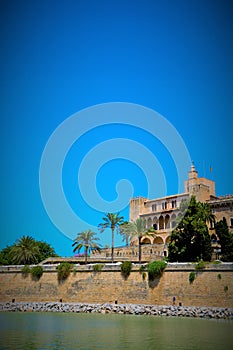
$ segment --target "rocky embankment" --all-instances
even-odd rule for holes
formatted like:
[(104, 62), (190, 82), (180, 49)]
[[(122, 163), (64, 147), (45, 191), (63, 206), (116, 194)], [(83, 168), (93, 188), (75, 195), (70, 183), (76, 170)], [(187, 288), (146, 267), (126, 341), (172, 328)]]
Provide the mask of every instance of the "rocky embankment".
[(121, 314), (142, 315), (164, 316), (177, 317), (197, 317), (204, 318), (227, 319), (233, 319), (233, 308), (200, 307), (174, 306), (147, 305), (125, 304), (111, 304), (107, 303), (103, 304), (75, 303), (49, 302), (9, 302), (7, 303), (0, 303), (0, 311), (5, 312), (63, 312), (86, 313), (100, 313), (104, 314), (111, 313)]

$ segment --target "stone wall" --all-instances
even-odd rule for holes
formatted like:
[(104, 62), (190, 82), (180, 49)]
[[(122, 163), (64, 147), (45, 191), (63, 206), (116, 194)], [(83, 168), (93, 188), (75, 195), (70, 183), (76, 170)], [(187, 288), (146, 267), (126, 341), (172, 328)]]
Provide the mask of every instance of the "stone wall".
[[(106, 265), (101, 272), (94, 272), (91, 266), (83, 266), (77, 267), (75, 273), (71, 272), (70, 276), (62, 283), (58, 281), (56, 267), (47, 267), (39, 280), (33, 280), (31, 275), (24, 277), (20, 271), (14, 269), (7, 271), (3, 268), (0, 269), (0, 302), (6, 302), (14, 300), (17, 302), (22, 301), (45, 301), (49, 302), (56, 301), (83, 303), (115, 303), (122, 304), (126, 303), (143, 304), (171, 305), (173, 297), (176, 296), (176, 306), (180, 303), (184, 306), (198, 306), (233, 307), (233, 264), (223, 264), (217, 265), (211, 264), (202, 271), (196, 271), (192, 264), (183, 265), (179, 264), (169, 264), (161, 277), (149, 285), (147, 278), (143, 280), (142, 275), (135, 266), (127, 280), (122, 277), (119, 266), (107, 267)], [(196, 276), (194, 282), (190, 285), (189, 276), (191, 271), (195, 272)]]

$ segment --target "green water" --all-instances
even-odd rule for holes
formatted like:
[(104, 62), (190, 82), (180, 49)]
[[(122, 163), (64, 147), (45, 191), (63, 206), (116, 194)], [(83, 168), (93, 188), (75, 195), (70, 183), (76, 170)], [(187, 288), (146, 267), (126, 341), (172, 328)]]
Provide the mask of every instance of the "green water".
[(99, 314), (48, 313), (7, 313), (0, 313), (0, 349), (81, 349), (90, 350), (94, 349), (113, 350), (124, 349), (145, 350), (150, 349), (157, 350), (209, 350), (207, 349), (216, 350), (233, 349), (233, 321), (198, 319), (122, 315), (109, 314), (105, 315)]

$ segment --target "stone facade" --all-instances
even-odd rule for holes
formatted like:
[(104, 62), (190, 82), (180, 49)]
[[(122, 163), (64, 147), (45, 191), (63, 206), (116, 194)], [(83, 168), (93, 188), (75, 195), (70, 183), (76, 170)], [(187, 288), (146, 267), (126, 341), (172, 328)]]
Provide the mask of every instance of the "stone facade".
[[(181, 194), (172, 195), (161, 198), (153, 199), (148, 199), (144, 197), (138, 197), (130, 199), (130, 209), (129, 218), (131, 222), (139, 217), (144, 218), (146, 222), (147, 228), (153, 227), (157, 232), (155, 238), (146, 236), (142, 238), (142, 261), (158, 260), (162, 259), (168, 255), (168, 247), (171, 233), (175, 226), (177, 218), (182, 217), (180, 209), (180, 204), (189, 199), (191, 195), (195, 195), (197, 200), (201, 202), (207, 202), (211, 207), (217, 221), (222, 220), (224, 216), (227, 221), (229, 228), (233, 228), (233, 195), (229, 195), (216, 197), (215, 190), (215, 182), (211, 180), (202, 177), (198, 178), (198, 173), (193, 163), (188, 174), (188, 178), (184, 183), (185, 192)], [(136, 261), (138, 252), (137, 245), (139, 240), (135, 239), (131, 243), (130, 247), (119, 247), (115, 248), (115, 260), (128, 259), (132, 261)], [(215, 231), (214, 226), (210, 224), (209, 229), (212, 241), (213, 249), (213, 259), (217, 259), (221, 257), (220, 252), (221, 251)], [(111, 257), (111, 249), (103, 249), (101, 253), (96, 252), (91, 255), (92, 258)]]
[[(185, 191), (184, 193), (151, 200), (139, 197), (130, 199), (130, 221), (134, 221), (136, 218), (140, 217), (145, 219), (148, 228), (153, 226), (157, 232), (156, 238), (152, 238), (144, 237), (141, 242), (146, 245), (157, 245), (157, 251), (160, 251), (159, 255), (167, 256), (168, 252), (168, 245), (171, 233), (175, 226), (177, 218), (182, 217), (182, 215), (179, 209), (182, 202), (188, 199), (191, 195), (195, 195), (197, 201), (209, 203), (216, 217), (217, 222), (225, 217), (230, 228), (233, 228), (233, 196), (231, 195), (219, 197), (216, 197), (215, 190), (215, 182), (211, 180), (202, 177), (198, 178), (198, 173), (193, 163), (188, 174), (188, 179), (185, 181), (184, 186)], [(216, 244), (217, 240), (215, 233), (214, 226), (209, 226), (210, 232), (212, 236), (214, 249), (219, 253), (220, 247)], [(144, 249), (147, 255), (149, 251), (153, 251), (153, 247), (149, 247)], [(134, 240), (131, 244), (136, 245), (138, 241)], [(157, 259), (158, 255), (153, 257)]]
[[(121, 274), (119, 266), (104, 266), (102, 271), (96, 273), (89, 265), (76, 267), (75, 273), (71, 272), (70, 276), (62, 283), (58, 282), (56, 267), (52, 266), (44, 267), (44, 272), (42, 276), (39, 280), (35, 280), (29, 275), (25, 278), (20, 271), (12, 268), (8, 271), (2, 267), (0, 271), (0, 302), (22, 301), (33, 302), (61, 302), (90, 303), (115, 303), (122, 304), (126, 303), (158, 305), (172, 305), (172, 301), (174, 296), (176, 297), (176, 305), (191, 306), (233, 307), (233, 264), (218, 264), (220, 265), (209, 264), (203, 271), (196, 271), (193, 264), (168, 264), (162, 276), (158, 278), (151, 284), (148, 283), (147, 274), (145, 280), (139, 270), (138, 266), (135, 265), (127, 280)], [(190, 285), (189, 276), (193, 270), (196, 274), (194, 282)]]

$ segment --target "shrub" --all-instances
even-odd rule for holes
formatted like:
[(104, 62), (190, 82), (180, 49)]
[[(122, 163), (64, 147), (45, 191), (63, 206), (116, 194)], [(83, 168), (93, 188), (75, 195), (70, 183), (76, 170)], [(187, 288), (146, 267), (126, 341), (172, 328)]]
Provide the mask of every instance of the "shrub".
[(93, 267), (93, 271), (98, 272), (100, 272), (103, 268), (103, 264), (95, 264)]
[(26, 277), (31, 271), (30, 267), (27, 265), (25, 265), (22, 269), (21, 271), (24, 277)]
[(217, 276), (220, 281), (222, 277), (221, 274), (217, 274), (219, 275)]
[(198, 270), (203, 270), (205, 268), (205, 264), (203, 260), (200, 260), (197, 264), (196, 262), (195, 269)]
[(76, 276), (77, 271), (75, 267), (73, 270), (73, 276)]
[(160, 277), (162, 275), (163, 271), (164, 270), (166, 266), (166, 262), (164, 261), (153, 261), (153, 262), (148, 264), (148, 275), (149, 281), (153, 281), (156, 277)]
[(142, 276), (143, 282), (146, 278), (146, 272), (142, 272)]
[(139, 269), (139, 271), (141, 274), (144, 270), (145, 272), (146, 266), (145, 265), (141, 265)]
[(190, 272), (189, 277), (189, 283), (192, 284), (194, 282), (195, 278), (195, 272), (191, 271), (193, 272)]
[(132, 267), (132, 262), (130, 261), (126, 261), (122, 263), (121, 266), (121, 272), (124, 277), (124, 278), (128, 278), (128, 277), (130, 274)]
[(43, 270), (42, 266), (35, 266), (31, 269), (31, 273), (33, 277), (39, 279), (43, 274)]
[(216, 260), (211, 263), (217, 265), (222, 263), (221, 262), (220, 260)]
[(228, 290), (228, 286), (224, 286), (224, 292), (227, 292)]
[(66, 279), (70, 274), (70, 273), (72, 266), (71, 264), (67, 262), (65, 262), (61, 263), (58, 267), (58, 280), (61, 281)]

